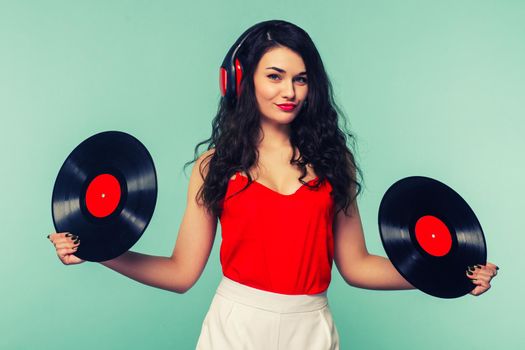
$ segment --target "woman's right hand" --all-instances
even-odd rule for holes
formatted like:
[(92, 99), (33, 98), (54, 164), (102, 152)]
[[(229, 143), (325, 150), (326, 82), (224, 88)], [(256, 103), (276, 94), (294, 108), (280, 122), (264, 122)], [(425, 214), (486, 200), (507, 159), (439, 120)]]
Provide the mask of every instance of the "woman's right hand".
[(55, 245), (57, 255), (64, 265), (70, 265), (83, 263), (85, 260), (79, 258), (73, 255), (77, 250), (79, 245), (80, 245), (80, 241), (77, 236), (71, 233), (67, 232), (62, 232), (60, 233), (53, 233), (48, 235), (48, 239)]

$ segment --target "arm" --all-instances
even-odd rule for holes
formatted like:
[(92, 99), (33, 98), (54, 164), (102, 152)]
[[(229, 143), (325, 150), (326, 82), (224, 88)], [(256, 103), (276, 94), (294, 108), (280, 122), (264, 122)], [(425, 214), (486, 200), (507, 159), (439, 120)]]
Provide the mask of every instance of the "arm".
[(365, 243), (363, 230), (359, 212), (357, 202), (354, 202), (349, 209), (350, 216), (346, 216), (342, 210), (336, 216), (334, 220), (333, 230), (334, 234), (334, 259), (337, 267), (341, 275), (346, 282), (353, 286), (366, 289), (383, 290), (395, 290), (416, 289), (411, 284), (402, 277), (392, 264), (390, 260), (386, 258), (368, 253)]
[(103, 265), (121, 274), (144, 284), (158, 288), (184, 294), (185, 290), (183, 282), (180, 277), (182, 275), (176, 271), (176, 267), (172, 260), (168, 257), (155, 256), (143, 254), (132, 251), (128, 251), (118, 257), (107, 261), (99, 262)]
[[(178, 293), (184, 293), (194, 285), (202, 273), (207, 262), (214, 242), (217, 224), (217, 218), (207, 213), (204, 208), (196, 200), (196, 195), (204, 180), (199, 171), (201, 164), (213, 150), (210, 150), (201, 155), (194, 165), (190, 178), (187, 196), (187, 205), (179, 231), (175, 246), (171, 257), (164, 257), (147, 255), (135, 252), (129, 251), (114, 259), (102, 262), (101, 264), (128, 277), (144, 284)], [(203, 175), (206, 176), (206, 170)]]

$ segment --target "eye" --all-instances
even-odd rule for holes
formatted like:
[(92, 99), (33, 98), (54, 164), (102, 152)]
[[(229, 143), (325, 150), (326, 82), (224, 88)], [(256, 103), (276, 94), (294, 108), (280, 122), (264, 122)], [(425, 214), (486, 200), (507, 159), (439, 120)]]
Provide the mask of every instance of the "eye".
[(305, 77), (299, 77), (296, 79), (302, 80), (301, 82), (305, 84), (308, 82), (307, 78)]
[(276, 78), (280, 77), (276, 74), (270, 74), (266, 77), (268, 77), (272, 80), (276, 80), (271, 77), (278, 77)]

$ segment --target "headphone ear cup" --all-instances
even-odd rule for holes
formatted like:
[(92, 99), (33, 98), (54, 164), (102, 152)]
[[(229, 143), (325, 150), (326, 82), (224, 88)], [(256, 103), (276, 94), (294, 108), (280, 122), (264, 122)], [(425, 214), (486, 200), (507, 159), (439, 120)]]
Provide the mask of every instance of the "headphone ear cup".
[(236, 58), (235, 61), (235, 75), (236, 85), (235, 87), (237, 98), (239, 98), (241, 92), (240, 90), (240, 86), (243, 75), (243, 69), (241, 64), (238, 58)]
[(223, 98), (226, 94), (228, 79), (228, 77), (226, 69), (223, 67), (221, 67), (220, 70), (220, 78), (219, 76), (220, 88), (221, 96), (223, 96)]

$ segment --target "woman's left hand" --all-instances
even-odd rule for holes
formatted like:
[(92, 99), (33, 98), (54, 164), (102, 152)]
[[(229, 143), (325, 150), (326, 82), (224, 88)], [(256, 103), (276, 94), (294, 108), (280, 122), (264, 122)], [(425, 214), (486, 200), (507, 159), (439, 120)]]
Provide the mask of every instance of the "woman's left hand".
[(485, 265), (479, 265), (469, 266), (466, 272), (467, 277), (471, 279), (474, 284), (478, 285), (469, 293), (476, 296), (478, 296), (482, 294), (487, 291), (491, 287), (490, 282), (497, 274), (497, 270), (500, 268), (489, 262)]

